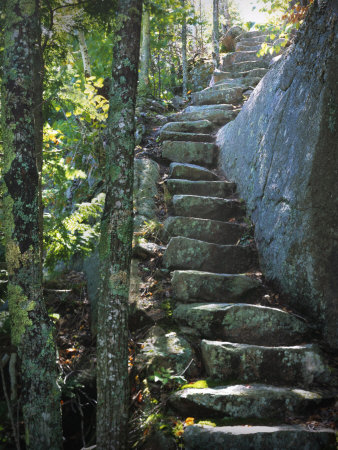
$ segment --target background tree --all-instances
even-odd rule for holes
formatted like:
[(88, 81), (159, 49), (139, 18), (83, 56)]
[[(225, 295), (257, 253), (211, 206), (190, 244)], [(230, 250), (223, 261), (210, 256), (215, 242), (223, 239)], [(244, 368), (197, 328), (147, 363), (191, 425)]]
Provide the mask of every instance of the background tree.
[(213, 57), (215, 69), (218, 69), (220, 57), (219, 56), (219, 0), (213, 0)]
[(183, 11), (182, 26), (182, 33), (181, 37), (182, 41), (182, 60), (183, 82), (183, 98), (187, 99), (187, 87), (188, 77), (187, 56), (187, 32), (186, 13), (184, 9), (185, 7), (185, 0), (181, 0), (182, 7)]
[(144, 9), (142, 19), (142, 33), (141, 56), (140, 65), (139, 88), (139, 92), (142, 94), (147, 94), (149, 91), (149, 74), (151, 57), (150, 48), (150, 15), (149, 8), (144, 6)]
[(98, 396), (97, 419), (97, 447), (102, 450), (126, 448), (129, 399), (128, 376), (128, 309), (130, 266), (132, 250), (133, 224), (133, 188), (135, 129), (134, 117), (137, 86), (142, 8), (142, 0), (119, 0), (117, 7), (117, 29), (115, 38), (111, 88), (109, 101), (110, 105), (106, 136), (105, 190), (106, 194), (104, 209), (101, 222), (100, 257), (101, 288), (98, 312), (97, 361), (97, 386)]
[(22, 388), (22, 404), (25, 427), (26, 445), (28, 449), (60, 449), (62, 445), (60, 406), (60, 395), (57, 383), (56, 357), (51, 322), (48, 316), (42, 295), (41, 220), (40, 182), (42, 158), (42, 80), (43, 66), (41, 48), (41, 33), (39, 7), (39, 2), (35, 0), (12, 0), (6, 2), (5, 15), (5, 44), (3, 60), (2, 102), (2, 125), (3, 145), (5, 156), (3, 171), (5, 186), (4, 202), (5, 222), (6, 258), (9, 277), (8, 294), (11, 325), (12, 343), (17, 346), (21, 364)]

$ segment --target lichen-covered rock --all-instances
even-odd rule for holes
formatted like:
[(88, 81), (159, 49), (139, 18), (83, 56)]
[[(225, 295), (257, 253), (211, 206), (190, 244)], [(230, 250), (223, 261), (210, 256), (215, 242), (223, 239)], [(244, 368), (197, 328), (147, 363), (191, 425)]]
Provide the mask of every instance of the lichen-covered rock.
[(205, 195), (207, 196), (224, 198), (232, 196), (234, 194), (236, 186), (234, 183), (223, 181), (195, 181), (179, 179), (167, 179), (166, 185), (169, 191), (173, 195)]
[[(136, 358), (135, 363), (139, 370), (145, 370), (148, 375), (153, 375), (155, 371), (159, 371), (163, 368), (172, 370), (174, 375), (179, 375), (188, 367), (191, 361), (195, 359), (194, 351), (188, 341), (173, 331), (168, 333), (165, 330), (158, 326), (154, 326), (148, 332), (142, 344), (142, 348)], [(190, 373), (197, 368), (194, 363), (192, 363), (190, 367)]]
[(218, 154), (217, 146), (211, 143), (199, 142), (171, 141), (165, 141), (162, 145), (162, 157), (170, 161), (183, 163), (198, 164), (202, 164), (207, 166), (211, 166), (216, 162), (216, 158)]
[(254, 290), (262, 285), (259, 281), (244, 275), (234, 275), (196, 271), (192, 270), (180, 271), (178, 270), (173, 272), (172, 283), (173, 295), (175, 299), (185, 302), (204, 301), (223, 302), (241, 300), (243, 301), (245, 294)]
[(239, 26), (233, 26), (221, 37), (220, 42), (222, 49), (223, 50), (227, 52), (233, 52), (235, 48), (235, 39), (243, 33), (243, 29)]
[(175, 216), (184, 216), (214, 220), (225, 221), (231, 218), (236, 218), (243, 217), (245, 213), (244, 205), (240, 201), (236, 200), (213, 197), (190, 195), (174, 195), (172, 200), (173, 202), (173, 211)]
[(287, 413), (298, 414), (307, 411), (323, 402), (324, 398), (318, 393), (301, 389), (291, 388), (283, 388), (259, 384), (254, 384), (250, 385), (235, 385), (201, 389), (195, 388), (188, 388), (174, 393), (170, 398), (170, 404), (183, 415), (188, 415), (194, 417), (219, 417), (244, 418), (283, 418)]
[(134, 164), (134, 208), (136, 212), (134, 220), (134, 229), (138, 230), (145, 220), (152, 220), (156, 218), (155, 196), (157, 195), (157, 183), (159, 175), (159, 167), (157, 163), (149, 159), (135, 159)]
[(223, 449), (244, 450), (252, 449), (259, 450), (275, 449), (292, 450), (296, 449), (319, 450), (335, 450), (335, 435), (334, 430), (321, 428), (313, 430), (307, 427), (298, 425), (281, 425), (277, 426), (226, 426), (222, 427), (202, 426), (188, 426), (183, 434), (185, 450), (218, 450)]
[(221, 90), (212, 90), (210, 89), (199, 92), (192, 94), (192, 103), (195, 105), (221, 104), (228, 103), (239, 103), (242, 99), (242, 87), (232, 87), (228, 88), (225, 88)]
[(161, 128), (160, 137), (166, 131), (177, 132), (200, 133), (207, 133), (212, 131), (213, 127), (212, 123), (210, 121), (203, 119), (199, 120), (193, 121), (186, 121), (170, 122), (166, 124)]
[(218, 180), (218, 176), (213, 172), (201, 166), (191, 164), (175, 163), (171, 163), (169, 167), (169, 174), (170, 178), (177, 179), (185, 179), (195, 181), (213, 181)]
[(176, 141), (181, 141), (204, 142), (214, 142), (214, 137), (210, 134), (203, 133), (199, 132), (198, 133), (190, 132), (172, 131), (162, 130), (160, 134), (160, 139), (163, 141), (167, 140)]
[[(202, 119), (206, 119), (214, 124), (214, 125), (221, 126), (227, 123), (235, 118), (238, 113), (238, 111), (232, 109), (214, 108), (206, 109), (196, 110), (190, 112), (184, 111), (173, 118), (178, 121), (197, 121)], [(217, 105), (208, 105), (211, 106), (219, 106)], [(203, 106), (208, 106), (207, 104)]]
[(165, 221), (163, 231), (163, 238), (168, 241), (171, 237), (178, 237), (180, 236), (212, 243), (227, 245), (236, 244), (244, 233), (246, 229), (244, 226), (238, 224), (191, 217), (185, 217), (173, 216), (175, 217), (170, 217)]
[(309, 330), (305, 323), (296, 317), (282, 310), (275, 308), (239, 303), (194, 303), (192, 304), (179, 304), (174, 311), (173, 316), (179, 322), (194, 328), (198, 331), (202, 337), (210, 339), (221, 339), (225, 341), (258, 345), (266, 345), (267, 343), (271, 346), (286, 345), (293, 345), (302, 342), (309, 334)]
[(203, 340), (201, 346), (203, 363), (208, 376), (215, 378), (226, 379), (235, 379), (241, 382), (251, 383), (256, 382), (273, 384), (309, 386), (315, 382), (324, 382), (329, 380), (329, 370), (318, 348), (313, 344), (285, 347), (271, 347), (224, 342)]
[(332, 4), (324, 0), (314, 6), (297, 39), (261, 81), (235, 120), (226, 125), (219, 133), (218, 143), (221, 148), (219, 166), (229, 178), (238, 183), (240, 195), (244, 198), (255, 225), (255, 236), (260, 255), (260, 262), (266, 277), (279, 285), (282, 290), (290, 296), (290, 300), (297, 309), (313, 318), (322, 329), (327, 342), (331, 347), (338, 348), (337, 306), (338, 290), (338, 226), (337, 107), (333, 100), (337, 97), (336, 70), (338, 20)]
[(172, 269), (189, 269), (213, 272), (218, 273), (242, 273), (254, 268), (257, 264), (255, 251), (249, 247), (230, 245), (220, 245), (182, 237), (173, 237), (169, 242), (167, 249), (164, 255), (164, 263), (167, 268)]

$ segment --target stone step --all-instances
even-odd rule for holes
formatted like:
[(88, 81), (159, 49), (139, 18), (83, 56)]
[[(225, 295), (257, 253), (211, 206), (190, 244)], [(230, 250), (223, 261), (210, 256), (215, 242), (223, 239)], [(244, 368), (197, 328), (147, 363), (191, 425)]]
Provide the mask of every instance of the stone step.
[[(235, 119), (239, 111), (237, 110), (224, 110), (220, 108), (216, 108), (208, 110), (203, 110), (192, 112), (185, 112), (179, 113), (179, 115), (175, 117), (175, 120), (182, 120), (182, 121), (186, 120), (190, 121), (199, 120), (204, 118), (211, 122), (215, 126), (219, 127), (224, 125), (229, 122)], [(210, 105), (213, 106), (218, 106), (216, 105)]]
[(243, 44), (242, 42), (238, 42), (235, 47), (235, 51), (253, 51), (257, 53), (261, 48), (261, 44), (253, 45)]
[(295, 316), (276, 308), (267, 307), (242, 303), (196, 303), (194, 304), (179, 304), (174, 311), (173, 315), (177, 321), (194, 329), (204, 338), (211, 339), (220, 339), (225, 341), (257, 345), (266, 345), (268, 342), (270, 346), (291, 345), (301, 344), (310, 332), (306, 324)]
[(210, 166), (214, 165), (218, 155), (218, 148), (215, 144), (202, 142), (169, 141), (164, 141), (162, 144), (162, 157), (170, 161), (182, 163), (199, 164)]
[(257, 265), (257, 253), (249, 247), (230, 245), (220, 245), (183, 237), (173, 237), (170, 240), (164, 255), (164, 263), (167, 268), (171, 270), (179, 269), (186, 270), (194, 270), (207, 271), (215, 273), (243, 273), (248, 271)]
[(238, 41), (239, 41), (243, 39), (247, 39), (251, 40), (263, 37), (265, 38), (269, 36), (266, 32), (257, 30), (253, 31), (248, 31), (241, 34), (235, 39)]
[(211, 122), (207, 120), (201, 119), (203, 120), (192, 121), (188, 121), (168, 122), (161, 128), (160, 135), (164, 132), (171, 132), (198, 133), (207, 134), (211, 132), (213, 128), (213, 126)]
[(233, 105), (231, 104), (226, 104), (222, 103), (224, 104), (208, 105), (191, 105), (187, 107), (183, 110), (183, 113), (202, 112), (207, 112), (211, 110), (220, 109), (224, 110), (225, 111), (230, 111), (234, 109)]
[(264, 43), (265, 42), (269, 42), (270, 40), (268, 35), (264, 35), (251, 38), (246, 38), (242, 36), (244, 35), (241, 35), (236, 38), (236, 43), (241, 43), (248, 46), (252, 46)]
[(312, 344), (286, 347), (281, 346), (277, 347), (270, 347), (215, 341), (203, 340), (201, 344), (202, 358), (206, 372), (209, 377), (225, 380), (237, 380), (242, 383), (265, 383), (278, 385), (302, 385), (306, 387), (311, 386), (313, 383), (328, 382), (330, 377), (328, 368), (318, 348)]
[(237, 62), (232, 64), (230, 68), (227, 66), (225, 69), (230, 71), (231, 75), (231, 77), (235, 76), (236, 72), (237, 74), (241, 74), (244, 72), (252, 70), (259, 68), (263, 68), (267, 69), (269, 66), (270, 62), (262, 59), (262, 60), (255, 61)]
[[(223, 181), (195, 181), (180, 179), (169, 179), (166, 181), (166, 185), (169, 191), (172, 195), (203, 195), (207, 196), (225, 198), (233, 195), (236, 189), (236, 184), (231, 182)], [(205, 165), (209, 165), (209, 161), (208, 163)]]
[(178, 270), (173, 272), (171, 283), (173, 292), (173, 296), (175, 299), (185, 303), (189, 303), (201, 301), (208, 302), (206, 301), (221, 302), (243, 300), (246, 294), (255, 290), (262, 285), (259, 281), (245, 275), (235, 275), (195, 271), (191, 270), (183, 271)]
[(209, 142), (214, 142), (214, 138), (213, 136), (209, 134), (199, 133), (194, 133), (174, 131), (167, 131), (165, 130), (160, 132), (160, 136), (159, 136), (161, 141), (183, 141), (202, 142), (211, 143)]
[(203, 426), (194, 425), (186, 427), (183, 436), (185, 450), (220, 450), (222, 449), (241, 450), (333, 450), (336, 448), (335, 443), (335, 432), (331, 429), (320, 428), (313, 429), (300, 425), (257, 426), (228, 426), (216, 427), (203, 425)]
[(260, 61), (264, 61), (271, 60), (272, 56), (270, 54), (263, 57), (258, 57), (256, 51), (237, 51), (235, 52), (229, 53), (224, 56), (222, 62), (223, 60), (223, 68), (230, 67), (235, 63), (243, 62)]
[(230, 88), (226, 88), (222, 90), (209, 90), (193, 93), (191, 96), (192, 100), (192, 104), (197, 105), (201, 105), (220, 104), (229, 103), (236, 104), (242, 101), (242, 93), (243, 87), (232, 87)]
[(246, 86), (251, 85), (257, 85), (261, 79), (268, 71), (268, 69), (262, 68), (257, 68), (252, 70), (236, 73), (232, 73), (229, 71), (218, 71), (216, 76), (214, 76), (215, 83), (220, 83), (227, 80), (229, 78), (234, 79), (238, 79), (240, 83), (244, 83), (247, 80)]
[(219, 181), (219, 177), (213, 172), (203, 167), (198, 165), (191, 164), (177, 163), (175, 162), (170, 164), (169, 169), (169, 177), (173, 179), (181, 179), (195, 181)]
[(319, 405), (323, 404), (326, 399), (318, 393), (301, 389), (269, 386), (264, 384), (222, 386), (211, 388), (189, 388), (178, 391), (170, 396), (169, 402), (172, 407), (185, 417), (227, 417), (237, 419), (283, 419), (286, 415), (291, 414), (295, 415), (310, 411)]
[(173, 212), (175, 216), (182, 216), (222, 221), (226, 221), (232, 218), (242, 218), (245, 214), (244, 204), (236, 199), (227, 199), (215, 197), (188, 195), (175, 195), (172, 200), (173, 208)]
[(164, 222), (163, 237), (167, 242), (172, 237), (176, 237), (180, 236), (212, 243), (224, 245), (231, 245), (236, 244), (246, 230), (245, 226), (225, 222), (189, 217), (170, 217)]

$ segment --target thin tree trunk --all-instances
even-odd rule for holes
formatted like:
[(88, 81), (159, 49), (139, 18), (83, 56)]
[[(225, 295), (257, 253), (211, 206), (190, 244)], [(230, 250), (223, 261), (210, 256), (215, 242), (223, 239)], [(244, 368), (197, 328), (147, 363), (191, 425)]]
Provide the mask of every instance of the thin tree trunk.
[[(183, 82), (183, 98), (186, 99), (187, 97), (187, 88), (188, 78), (187, 57), (187, 31), (186, 14), (184, 10), (183, 12), (182, 27), (182, 32), (181, 36), (182, 42), (182, 60)], [(184, 9), (185, 6), (185, 0), (181, 0), (181, 4)]]
[(144, 9), (142, 20), (142, 38), (141, 51), (140, 68), (139, 91), (140, 93), (145, 94), (149, 91), (149, 73), (151, 56), (150, 51), (150, 14), (148, 9)]
[(91, 77), (91, 73), (90, 60), (87, 45), (85, 39), (84, 31), (80, 30), (78, 32), (78, 37), (80, 50), (82, 58), (83, 63), (84, 73), (86, 78)]
[(219, 0), (213, 0), (213, 60), (215, 68), (216, 69), (218, 69), (219, 65)]
[(59, 389), (56, 382), (57, 378), (56, 356), (52, 328), (42, 296), (41, 223), (40, 182), (42, 158), (41, 154), (42, 144), (42, 76), (41, 31), (38, 0), (11, 0), (6, 3), (5, 47), (3, 61), (2, 110), (3, 146), (5, 154), (3, 171), (5, 184), (4, 205), (5, 218), (6, 258), (9, 276), (8, 293), (12, 343), (18, 347), (18, 354), (21, 360), (21, 380), (23, 413), (27, 449), (41, 450), (62, 448), (62, 438)]
[(102, 450), (119, 449), (127, 449), (127, 434), (129, 395), (128, 370), (128, 305), (133, 226), (133, 195), (135, 107), (138, 73), (142, 8), (142, 0), (119, 0), (117, 7), (117, 22), (119, 26), (114, 46), (114, 53), (107, 134), (105, 182), (106, 197), (101, 224), (101, 236), (99, 248), (101, 285), (98, 309), (97, 360), (97, 387), (98, 395), (97, 418), (97, 449)]

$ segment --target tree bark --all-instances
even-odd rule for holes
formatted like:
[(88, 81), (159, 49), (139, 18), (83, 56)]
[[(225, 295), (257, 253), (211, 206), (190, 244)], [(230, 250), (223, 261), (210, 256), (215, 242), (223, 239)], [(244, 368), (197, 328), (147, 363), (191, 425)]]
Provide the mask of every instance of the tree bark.
[(219, 0), (213, 0), (213, 60), (215, 68), (216, 69), (218, 69), (219, 65), (219, 58), (220, 60), (219, 53)]
[[(182, 25), (182, 32), (181, 36), (182, 42), (182, 60), (183, 82), (183, 98), (186, 99), (187, 97), (187, 85), (188, 79), (187, 58), (187, 31), (186, 14), (184, 10), (183, 12)], [(185, 0), (181, 0), (182, 9), (183, 8), (185, 7)]]
[(141, 51), (140, 68), (139, 91), (142, 94), (146, 94), (149, 90), (149, 73), (151, 56), (150, 51), (150, 14), (148, 9), (144, 9), (142, 20), (142, 38)]
[(8, 293), (12, 343), (18, 347), (18, 354), (21, 360), (22, 394), (22, 405), (27, 449), (41, 450), (62, 448), (62, 438), (59, 389), (56, 382), (57, 378), (56, 355), (53, 337), (53, 331), (42, 296), (41, 221), (41, 205), (40, 186), (42, 155), (42, 79), (43, 65), (41, 49), (41, 30), (39, 12), (40, 8), (39, 0), (11, 0), (6, 3), (5, 16), (5, 44), (3, 62), (2, 101), (2, 121), (4, 149), (4, 198), (6, 257), (9, 276)]
[(128, 304), (133, 225), (133, 208), (134, 138), (135, 123), (134, 119), (138, 72), (142, 7), (142, 0), (119, 0), (117, 7), (117, 18), (118, 28), (115, 39), (109, 114), (107, 128), (105, 183), (106, 196), (101, 225), (101, 237), (99, 246), (101, 286), (98, 308), (97, 361), (97, 385), (98, 395), (97, 418), (97, 448), (102, 450), (117, 449), (126, 449), (129, 397), (128, 374)]

